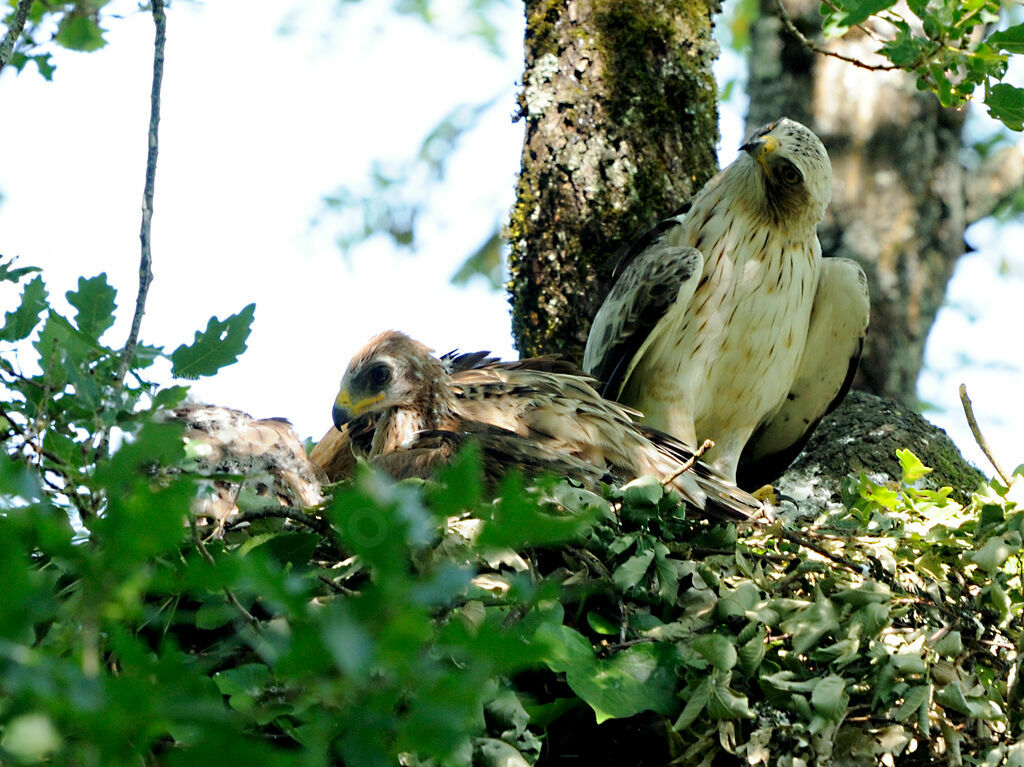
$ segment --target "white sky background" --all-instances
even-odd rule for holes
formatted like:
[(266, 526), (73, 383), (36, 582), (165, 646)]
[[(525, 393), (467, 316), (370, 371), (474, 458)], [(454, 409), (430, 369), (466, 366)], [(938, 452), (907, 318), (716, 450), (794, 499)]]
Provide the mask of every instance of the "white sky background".
[[(141, 340), (174, 349), (215, 315), (223, 319), (254, 300), (257, 314), (246, 352), (238, 363), (192, 386), (196, 399), (239, 408), (258, 416), (288, 416), (302, 436), (319, 438), (329, 426), (330, 405), (347, 360), (373, 333), (400, 328), (440, 350), (483, 348), (513, 358), (507, 299), (478, 280), (465, 289), (451, 287), (448, 278), (511, 206), (523, 127), (511, 123), (516, 82), (521, 76), (521, 4), (510, 1), (500, 15), (506, 59), (488, 55), (476, 41), (457, 43), (412, 19), (396, 17), (378, 0), (350, 4), (336, 17), (332, 0), (296, 6), (221, 0), (204, 5), (175, 1), (169, 12), (153, 234), (154, 277)], [(58, 309), (79, 278), (105, 271), (118, 291), (119, 321), (105, 341), (122, 345), (135, 301), (152, 56), (153, 20), (116, 0), (128, 17), (108, 21), (108, 47), (86, 55), (57, 50), (54, 82), (46, 83), (30, 64), (23, 75), (0, 75), (0, 254), (40, 267)], [(981, 225), (967, 237), (979, 251), (961, 259), (950, 295), (955, 308), (942, 311), (930, 341), (920, 395), (943, 409), (928, 416), (945, 428), (987, 475), (991, 473), (965, 427), (955, 387), (966, 380), (987, 437), (1006, 466), (1024, 462), (1021, 373), (1024, 366), (1020, 304), (1024, 279), (1019, 253), (1014, 274), (999, 276), (998, 265), (1013, 243), (1024, 242), (1024, 225), (1000, 233)], [(341, 184), (359, 188), (374, 157), (400, 162), (414, 154), (423, 138), (457, 103), (474, 103), (504, 93), (456, 155), (427, 215), (421, 219), (416, 252), (397, 251), (382, 237), (341, 257), (328, 227), (309, 227), (323, 197)], [(739, 107), (723, 110), (721, 160), (729, 163), (742, 139)], [(10, 310), (17, 297), (0, 292), (0, 308)], [(286, 19), (292, 33), (279, 34)]]

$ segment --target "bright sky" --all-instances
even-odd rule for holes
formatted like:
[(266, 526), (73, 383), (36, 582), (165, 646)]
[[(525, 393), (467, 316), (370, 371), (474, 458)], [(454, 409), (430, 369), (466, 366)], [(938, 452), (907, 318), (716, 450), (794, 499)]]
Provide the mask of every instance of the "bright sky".
[[(410, 19), (396, 18), (377, 0), (340, 4), (324, 0), (290, 16), (282, 5), (224, 0), (206, 5), (175, 2), (169, 14), (153, 236), (154, 278), (142, 331), (143, 342), (175, 348), (215, 315), (222, 318), (255, 301), (257, 310), (248, 350), (240, 362), (194, 385), (195, 398), (265, 416), (288, 416), (302, 435), (317, 438), (330, 426), (329, 411), (340, 376), (351, 354), (374, 333), (389, 328), (402, 329), (440, 350), (483, 348), (513, 358), (506, 297), (479, 282), (465, 289), (450, 287), (449, 277), (511, 205), (523, 129), (511, 123), (516, 82), (521, 76), (521, 6), (509, 2), (502, 13), (504, 59), (487, 54), (476, 41), (454, 43)], [(6, 70), (0, 80), (3, 123), (0, 146), (0, 254), (42, 267), (51, 295), (62, 298), (80, 277), (105, 271), (119, 292), (120, 320), (106, 340), (115, 347), (124, 342), (137, 290), (139, 212), (144, 173), (153, 37), (152, 20), (132, 3), (114, 0), (127, 17), (109, 21), (108, 47), (88, 55), (57, 51), (55, 81), (47, 84), (31, 68), (19, 77)], [(971, 324), (963, 311), (944, 311), (928, 349), (931, 371), (921, 382), (921, 396), (947, 409), (929, 417), (946, 428), (987, 474), (958, 410), (956, 386), (966, 380), (990, 440), (1006, 465), (1022, 462), (1021, 350), (1018, 304), (1024, 277), (993, 274), (1011, 238), (983, 232), (985, 249), (962, 260), (951, 295), (980, 317)], [(341, 257), (329, 227), (310, 227), (323, 196), (342, 184), (360, 186), (373, 158), (406, 159), (425, 136), (457, 103), (475, 103), (496, 96), (500, 99), (457, 155), (420, 228), (416, 253), (397, 252), (381, 237)], [(742, 137), (739, 113), (723, 111), (722, 160), (729, 162)], [(14, 296), (0, 293), (1, 309), (10, 309)]]

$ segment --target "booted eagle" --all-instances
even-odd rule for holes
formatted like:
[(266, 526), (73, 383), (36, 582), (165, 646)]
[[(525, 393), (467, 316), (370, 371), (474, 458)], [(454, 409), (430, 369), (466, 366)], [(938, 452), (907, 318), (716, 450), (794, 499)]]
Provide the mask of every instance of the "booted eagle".
[(584, 355), (583, 369), (604, 382), (603, 394), (644, 412), (644, 423), (669, 433), (690, 445), (707, 438), (716, 442), (706, 459), (725, 477), (751, 489), (775, 478), (801, 450), (819, 420), (839, 403), (852, 382), (868, 325), (869, 303), (865, 276), (856, 262), (840, 258), (822, 259), (816, 228), (830, 200), (831, 165), (823, 144), (810, 129), (785, 117), (756, 131), (735, 161), (710, 180), (683, 213), (661, 222), (639, 239), (620, 264), (620, 274), (592, 323)]
[(350, 361), (332, 412), (336, 428), (347, 430), (352, 451), (364, 456), (395, 477), (428, 477), (437, 466), (449, 460), (459, 446), (467, 441), (478, 443), (488, 475), (495, 478), (512, 467), (533, 475), (545, 472), (564, 475), (594, 488), (600, 481), (619, 482), (651, 473), (670, 483), (692, 505), (716, 517), (746, 518), (761, 508), (758, 501), (698, 462), (687, 468), (694, 454), (686, 446), (663, 434), (638, 426), (633, 419), (640, 414), (601, 397), (592, 386), (594, 380), (553, 358), (539, 358), (510, 363), (497, 362), (484, 353), (436, 358), (426, 346), (394, 330), (376, 336)]
[(183, 405), (161, 413), (162, 421), (184, 423), (187, 464), (182, 469), (211, 478), (213, 489), (195, 499), (193, 512), (222, 526), (228, 517), (238, 512), (237, 503), (241, 492), (263, 496), (281, 505), (302, 508), (313, 506), (323, 502), (321, 484), (328, 480), (324, 471), (307, 457), (304, 447), (287, 420), (279, 418), (256, 419), (244, 412), (228, 408), (208, 405)]

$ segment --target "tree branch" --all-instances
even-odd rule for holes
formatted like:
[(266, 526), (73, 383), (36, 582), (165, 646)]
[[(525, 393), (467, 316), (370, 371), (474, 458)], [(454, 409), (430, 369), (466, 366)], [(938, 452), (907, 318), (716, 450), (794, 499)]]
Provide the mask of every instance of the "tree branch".
[(19, 0), (14, 12), (12, 21), (0, 44), (0, 73), (9, 62), (13, 55), (15, 45), (25, 26), (33, 0)]
[(316, 516), (301, 509), (281, 506), (275, 506), (260, 509), (245, 511), (229, 521), (225, 526), (226, 529), (231, 529), (246, 523), (257, 520), (275, 518), (291, 520), (308, 528), (333, 542), (331, 525), (324, 519)]
[[(248, 623), (255, 630), (259, 633), (259, 621), (243, 606), (229, 587), (223, 586), (223, 592), (230, 603)], [(216, 567), (216, 562), (213, 556), (209, 552), (203, 542), (194, 518), (191, 518), (190, 523), (194, 543), (204, 560), (212, 566)], [(155, 3), (161, 0), (155, 0)]]
[(139, 277), (139, 288), (131, 329), (120, 359), (117, 380), (121, 383), (130, 365), (138, 340), (147, 295), (152, 278), (151, 227), (158, 148), (158, 131), (160, 116), (160, 102), (166, 33), (166, 19), (163, 0), (152, 0), (152, 11), (155, 27), (155, 35), (150, 120), (148, 132), (148, 150), (140, 232), (141, 250)]
[(1003, 469), (995, 457), (981, 431), (974, 413), (972, 403), (967, 393), (966, 384), (960, 384), (959, 393), (966, 419), (978, 446), (982, 451), (993, 467), (1006, 487), (1010, 487), (1013, 483), (1011, 476)]
[(832, 57), (866, 70), (875, 71), (889, 71), (902, 68), (894, 64), (886, 64), (872, 65), (858, 59), (844, 55), (816, 44), (798, 30), (784, 6), (782, 0), (776, 0), (778, 15), (787, 31), (795, 37), (803, 45), (812, 51), (819, 54)]

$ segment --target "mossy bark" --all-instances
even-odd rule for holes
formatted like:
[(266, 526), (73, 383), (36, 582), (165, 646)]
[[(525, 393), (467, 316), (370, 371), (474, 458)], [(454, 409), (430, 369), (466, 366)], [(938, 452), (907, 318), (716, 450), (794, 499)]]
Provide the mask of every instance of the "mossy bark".
[(527, 125), (517, 197), (507, 232), (511, 247), (509, 262), (513, 334), (521, 355), (557, 352), (579, 361), (592, 317), (605, 296), (618, 252), (645, 228), (689, 198), (717, 169), (715, 150), (718, 137), (717, 93), (710, 67), (719, 50), (711, 35), (716, 4), (707, 0), (666, 3), (655, 0), (526, 0), (525, 74), (519, 109)]
[(984, 479), (981, 472), (965, 460), (946, 432), (898, 402), (862, 392), (851, 392), (837, 409), (822, 420), (802, 453), (774, 484), (779, 493), (796, 501), (798, 507), (794, 513), (788, 504), (780, 506), (783, 513), (803, 517), (812, 517), (824, 510), (838, 508), (843, 504), (841, 488), (844, 477), (866, 474), (875, 482), (891, 485), (901, 480), (901, 468), (895, 452), (899, 449), (909, 449), (927, 466), (933, 469), (920, 484), (933, 490), (946, 486), (954, 488), (953, 497), (959, 502), (968, 504), (971, 494)]
[[(824, 140), (834, 167), (832, 203), (819, 232), (824, 255), (852, 257), (862, 264), (868, 276), (871, 299), (871, 328), (855, 387), (914, 406), (916, 402), (916, 383), (923, 361), (924, 346), (956, 262), (965, 249), (963, 237), (967, 222), (967, 176), (960, 162), (964, 113), (941, 108), (933, 95), (917, 91), (913, 76), (901, 71), (871, 71), (812, 52), (785, 29), (778, 16), (775, 0), (761, 0), (761, 16), (752, 29), (749, 90), (751, 98), (747, 126), (754, 127), (784, 114), (805, 123)], [(826, 44), (821, 35), (817, 1), (786, 0), (785, 5), (798, 30), (821, 45)], [(872, 55), (878, 43), (855, 31), (827, 47), (868, 63), (884, 63)]]

